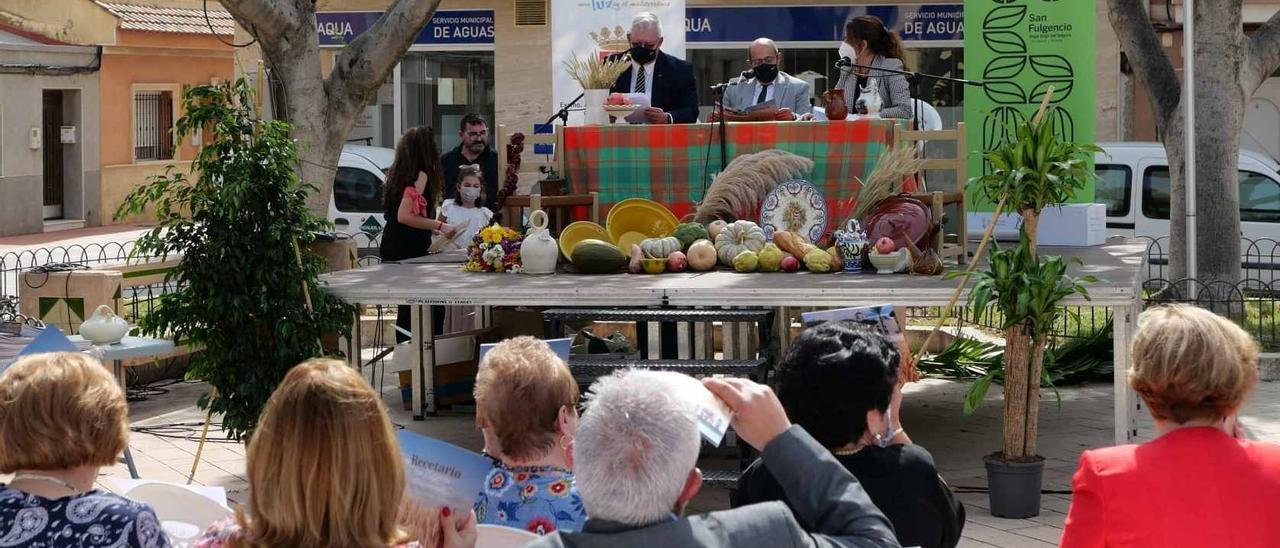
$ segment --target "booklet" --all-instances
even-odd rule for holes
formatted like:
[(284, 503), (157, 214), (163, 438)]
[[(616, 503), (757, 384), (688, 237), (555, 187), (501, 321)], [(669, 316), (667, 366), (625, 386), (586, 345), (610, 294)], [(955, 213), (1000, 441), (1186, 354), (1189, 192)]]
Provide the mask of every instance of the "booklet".
[(448, 507), (458, 509), (471, 509), (483, 488), (485, 476), (492, 467), (492, 461), (481, 455), (442, 441), (401, 429), (396, 435), (406, 464), (406, 495), (416, 503), (430, 507)]
[[(562, 338), (558, 339), (544, 340), (559, 357), (567, 363), (569, 361), (572, 338)], [(491, 350), (497, 343), (480, 344), (478, 359), (482, 360), (487, 352)]]
[(681, 385), (681, 397), (686, 398), (695, 404), (694, 415), (700, 433), (705, 440), (714, 446), (719, 446), (723, 439), (730, 425), (731, 412), (727, 405), (708, 389), (698, 379), (689, 378), (690, 382)]
[(897, 344), (901, 357), (901, 363), (904, 368), (910, 362), (912, 354), (903, 333), (905, 329), (901, 320), (896, 314), (893, 306), (889, 304), (860, 307), (855, 307), (803, 313), (801, 315), (802, 324), (806, 328), (829, 321), (852, 321), (863, 324), (882, 334)]

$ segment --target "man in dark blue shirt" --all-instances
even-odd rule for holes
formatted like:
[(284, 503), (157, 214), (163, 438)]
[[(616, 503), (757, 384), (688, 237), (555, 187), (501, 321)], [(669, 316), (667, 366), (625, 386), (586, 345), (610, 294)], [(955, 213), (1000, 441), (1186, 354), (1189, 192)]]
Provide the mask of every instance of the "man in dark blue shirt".
[(443, 186), (445, 199), (453, 199), (457, 194), (457, 187), (460, 165), (479, 165), (483, 173), (485, 196), (485, 207), (496, 212), (496, 199), (502, 176), (497, 171), (498, 155), (488, 144), (489, 132), (485, 119), (476, 113), (467, 113), (463, 118), (460, 125), (459, 136), (461, 142), (459, 146), (443, 154), (441, 158), (443, 174), (445, 179)]

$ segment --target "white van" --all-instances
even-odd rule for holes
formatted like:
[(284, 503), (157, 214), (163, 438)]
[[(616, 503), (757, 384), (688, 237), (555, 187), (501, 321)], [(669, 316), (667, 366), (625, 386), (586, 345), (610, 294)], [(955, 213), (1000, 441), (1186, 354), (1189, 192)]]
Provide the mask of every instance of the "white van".
[(344, 145), (339, 161), (334, 183), (328, 218), (335, 226), (335, 231), (354, 235), (364, 232), (369, 240), (376, 241), (385, 226), (384, 207), (382, 189), (385, 182), (385, 173), (394, 161), (394, 150), (389, 148), (354, 145)]
[[(1169, 235), (1170, 188), (1168, 162), (1163, 145), (1159, 143), (1120, 142), (1098, 144), (1107, 153), (1095, 155), (1096, 168), (1095, 200), (1106, 205), (1107, 235), (1159, 238)], [(1255, 152), (1242, 150), (1239, 157), (1240, 212), (1242, 237), (1250, 240), (1280, 240), (1280, 163)]]

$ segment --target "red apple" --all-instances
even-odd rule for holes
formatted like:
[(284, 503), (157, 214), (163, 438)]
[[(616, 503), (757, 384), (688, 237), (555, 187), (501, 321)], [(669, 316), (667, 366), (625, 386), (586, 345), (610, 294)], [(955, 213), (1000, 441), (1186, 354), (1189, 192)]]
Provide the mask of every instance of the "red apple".
[(679, 251), (675, 251), (668, 255), (667, 262), (667, 269), (671, 272), (684, 272), (688, 267), (688, 260), (685, 254)]
[(627, 97), (620, 93), (611, 93), (607, 98), (605, 104), (610, 105), (625, 105), (627, 101)]
[(799, 270), (800, 264), (796, 257), (788, 253), (783, 255), (780, 265), (783, 272), (795, 272)]
[(875, 248), (876, 252), (883, 255), (892, 253), (896, 251), (897, 247), (894, 241), (890, 238), (886, 237), (881, 237), (875, 244)]

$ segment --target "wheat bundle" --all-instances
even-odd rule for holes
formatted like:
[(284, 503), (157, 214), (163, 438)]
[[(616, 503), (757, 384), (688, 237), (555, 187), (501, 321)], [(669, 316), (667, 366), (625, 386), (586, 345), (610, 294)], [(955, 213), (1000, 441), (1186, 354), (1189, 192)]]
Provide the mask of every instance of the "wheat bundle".
[(562, 62), (572, 78), (578, 82), (584, 89), (608, 89), (612, 87), (619, 77), (630, 65), (630, 56), (624, 55), (608, 59), (595, 52), (585, 58), (574, 56)]
[(881, 155), (865, 182), (855, 177), (855, 182), (860, 185), (856, 197), (856, 204), (851, 215), (839, 226), (846, 226), (849, 220), (856, 219), (860, 221), (873, 207), (883, 200), (903, 192), (903, 185), (906, 178), (919, 172), (924, 167), (924, 159), (917, 157), (915, 147), (910, 142), (889, 148)]
[(780, 182), (801, 177), (813, 169), (814, 161), (779, 149), (771, 149), (756, 153), (739, 156), (730, 162), (723, 172), (717, 175), (697, 209), (693, 219), (697, 222), (704, 223), (719, 219), (731, 222), (740, 218), (752, 218), (757, 217), (760, 203)]

